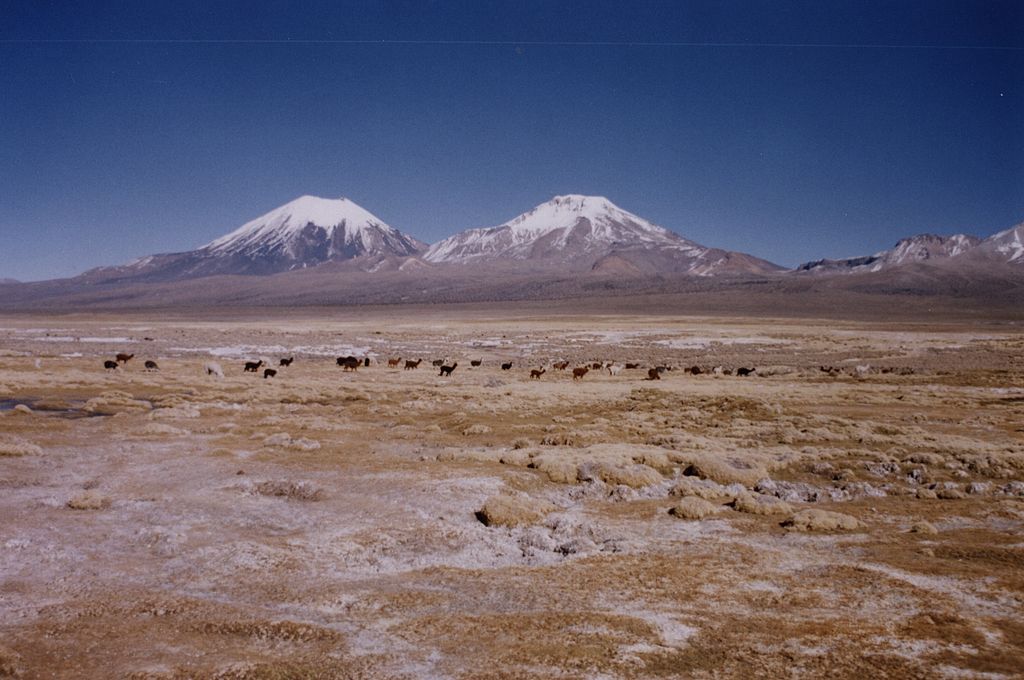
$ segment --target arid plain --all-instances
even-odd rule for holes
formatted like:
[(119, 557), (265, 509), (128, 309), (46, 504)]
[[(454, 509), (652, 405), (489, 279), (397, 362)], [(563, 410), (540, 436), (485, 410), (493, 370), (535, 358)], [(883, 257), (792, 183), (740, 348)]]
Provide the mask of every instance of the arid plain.
[[(10, 316), (0, 319), (0, 676), (176, 678), (433, 678), (878, 677), (1017, 677), (1024, 665), (1024, 340), (1020, 324), (833, 321), (579, 314), (563, 303), (562, 313), (452, 313), (443, 308), (234, 316)], [(573, 366), (637, 363), (641, 368), (595, 369), (574, 381)], [(264, 358), (278, 373), (244, 373), (243, 362)], [(345, 372), (334, 359), (349, 354), (372, 361)], [(102, 365), (122, 351), (135, 356), (112, 371)], [(458, 365), (449, 377), (439, 377), (434, 358)], [(224, 377), (205, 372), (210, 361), (220, 364)], [(405, 360), (421, 358), (419, 369), (404, 370)]]

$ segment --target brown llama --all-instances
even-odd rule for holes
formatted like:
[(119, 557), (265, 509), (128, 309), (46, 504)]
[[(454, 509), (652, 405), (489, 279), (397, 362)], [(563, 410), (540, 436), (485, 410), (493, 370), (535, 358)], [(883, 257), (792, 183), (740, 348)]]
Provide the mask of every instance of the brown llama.
[(244, 367), (244, 372), (251, 372), (256, 373), (259, 369), (264, 363), (262, 359), (255, 362), (245, 362)]
[(422, 358), (415, 361), (410, 360), (406, 360), (404, 370), (410, 370), (417, 369), (420, 364), (423, 360)]
[(397, 368), (400, 363), (401, 363), (402, 359), (401, 357), (397, 358), (388, 358), (388, 368)]
[(544, 369), (535, 369), (531, 370), (530, 375), (530, 379), (540, 379), (542, 375), (546, 372), (546, 368)]
[(458, 367), (458, 363), (456, 362), (450, 366), (445, 365), (440, 367), (439, 376), (444, 377), (450, 377), (453, 371)]
[(652, 368), (648, 370), (648, 375), (647, 380), (661, 380), (661, 371), (658, 370), (658, 368)]
[(117, 369), (119, 365), (116, 361), (106, 360), (104, 363), (104, 368), (108, 370), (113, 370)]
[(573, 381), (580, 380), (591, 370), (587, 367), (578, 367), (573, 369)]
[(151, 360), (146, 360), (144, 363), (145, 370), (150, 371), (155, 371), (160, 370), (156, 362)]
[(264, 379), (268, 379), (277, 375), (277, 370), (270, 368), (264, 369), (263, 375)]
[(134, 353), (130, 354), (124, 353), (119, 353), (115, 356), (117, 361), (125, 364), (134, 357)]

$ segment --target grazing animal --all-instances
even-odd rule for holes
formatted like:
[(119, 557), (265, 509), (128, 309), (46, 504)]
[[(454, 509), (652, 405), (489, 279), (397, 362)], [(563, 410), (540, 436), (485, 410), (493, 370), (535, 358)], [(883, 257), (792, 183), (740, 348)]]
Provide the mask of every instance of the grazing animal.
[(364, 367), (370, 367), (370, 359), (367, 355), (367, 357), (364, 357), (363, 362)]
[(344, 371), (357, 371), (359, 367), (361, 362), (354, 357), (347, 357), (344, 362), (340, 364)]
[(600, 370), (604, 368), (604, 364), (601, 362), (594, 362), (591, 364), (591, 368), (595, 370)]
[(736, 369), (736, 375), (742, 377), (748, 376), (754, 374), (757, 368), (746, 368), (742, 367)]
[(147, 371), (151, 371), (160, 370), (156, 362), (151, 360), (147, 360), (144, 362), (144, 366)]
[(652, 368), (648, 370), (648, 375), (647, 380), (661, 380), (661, 372), (656, 368)]
[(388, 368), (395, 368), (401, 363), (402, 359), (401, 357), (397, 358), (388, 358)]
[(689, 367), (688, 372), (693, 375), (700, 375), (705, 371), (699, 366), (696, 365)]
[(608, 366), (607, 369), (610, 375), (614, 376), (619, 374), (622, 371), (623, 367), (622, 365), (613, 363)]
[(263, 364), (263, 360), (262, 359), (255, 362), (245, 362), (244, 368), (244, 372), (252, 372), (256, 373)]
[(482, 359), (477, 359), (475, 360), (471, 360), (471, 367), (480, 367), (482, 364)]
[(565, 370), (569, 365), (570, 361), (561, 361), (553, 364), (553, 368), (557, 370)]
[(335, 360), (338, 367), (344, 367), (347, 363), (354, 362), (358, 363), (358, 359), (355, 357), (350, 355), (343, 357), (339, 357)]
[(724, 367), (720, 365), (713, 367), (711, 372), (715, 375), (722, 375), (724, 372)]
[(406, 360), (404, 370), (410, 370), (417, 369), (420, 364), (423, 360), (422, 358), (414, 361), (410, 360)]
[(224, 374), (222, 369), (219, 363), (215, 362), (207, 362), (204, 367), (207, 375), (214, 375), (218, 377), (223, 378)]
[(280, 359), (279, 366), (283, 367), (287, 367), (291, 365), (295, 357), (291, 357), (286, 359), (284, 358)]
[(539, 379), (546, 372), (546, 368), (544, 369), (532, 369), (530, 375), (530, 379)]
[(439, 367), (443, 365), (444, 363), (444, 359), (437, 359), (432, 361), (432, 365), (435, 367)]
[(125, 364), (134, 357), (134, 354), (119, 353), (115, 356), (117, 361)]
[(578, 367), (573, 369), (573, 381), (580, 380), (591, 370), (587, 367)]
[(667, 366), (663, 365), (658, 366), (654, 368), (659, 374), (671, 370), (671, 368)]
[(277, 370), (270, 368), (264, 369), (263, 375), (264, 379), (268, 379), (277, 375)]
[(113, 370), (118, 368), (118, 364), (116, 361), (106, 360), (104, 363), (104, 368), (108, 370)]
[(440, 367), (439, 376), (446, 377), (444, 376), (450, 377), (453, 371), (458, 367), (458, 363), (456, 362), (450, 366), (444, 365)]
[(513, 362), (509, 361), (511, 362), (503, 363), (501, 365), (501, 369), (504, 370), (509, 370), (512, 368)]
[(640, 364), (638, 363), (626, 363), (625, 366), (626, 369), (636, 369), (640, 368)]

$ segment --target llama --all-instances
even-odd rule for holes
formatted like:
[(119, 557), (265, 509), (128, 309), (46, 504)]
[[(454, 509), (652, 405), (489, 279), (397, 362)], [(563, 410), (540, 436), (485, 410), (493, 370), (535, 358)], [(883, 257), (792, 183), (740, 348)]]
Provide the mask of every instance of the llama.
[(553, 364), (553, 368), (557, 370), (562, 371), (566, 369), (569, 365), (570, 361), (561, 361)]
[(688, 371), (692, 376), (700, 375), (704, 372), (700, 366), (694, 365), (689, 368)]
[(624, 365), (627, 370), (636, 369), (640, 368), (640, 364), (638, 363), (634, 363), (628, 362)]
[(573, 381), (581, 380), (588, 373), (590, 369), (585, 366), (583, 367), (578, 367), (573, 369)]
[(108, 370), (116, 370), (119, 364), (115, 361), (107, 360), (104, 363), (104, 368)]
[(150, 371), (158, 371), (159, 369), (158, 364), (154, 361), (150, 360), (146, 360), (144, 363), (145, 370)]
[(406, 360), (404, 370), (412, 370), (417, 369), (420, 364), (424, 359), (421, 358), (414, 361), (410, 360)]
[(480, 367), (482, 364), (482, 359), (478, 359), (474, 360), (471, 360), (470, 365), (471, 363), (471, 367)]
[(225, 377), (224, 376), (223, 370), (219, 363), (215, 362), (207, 362), (204, 367), (205, 371), (208, 376), (212, 375), (221, 378)]
[(440, 367), (444, 364), (445, 360), (443, 359), (436, 359), (432, 361), (432, 366), (435, 367)]
[(509, 370), (513, 367), (513, 363), (514, 362), (510, 361), (509, 362), (501, 364), (501, 369), (504, 370)]
[(621, 364), (611, 363), (607, 368), (609, 375), (614, 376), (619, 375), (623, 368)]
[(754, 367), (750, 368), (745, 368), (741, 367), (736, 369), (736, 375), (741, 377), (745, 377), (753, 374), (757, 370)]
[(450, 366), (446, 365), (441, 366), (440, 369), (439, 376), (444, 377), (450, 377), (455, 369), (456, 369), (459, 363), (456, 362)]
[(294, 356), (286, 359), (282, 357), (279, 362), (279, 367), (289, 367), (294, 360)]
[(591, 369), (596, 370), (601, 370), (605, 367), (603, 362), (593, 362), (590, 367)]
[(340, 364), (344, 371), (357, 371), (361, 363), (357, 358), (353, 357), (347, 357), (344, 362)]
[(251, 372), (256, 373), (259, 369), (264, 363), (262, 359), (255, 362), (245, 362), (244, 368), (244, 372)]
[(397, 358), (388, 358), (388, 368), (397, 368), (400, 363), (401, 363), (402, 359), (401, 357)]
[(363, 358), (363, 366), (366, 368), (370, 367), (371, 364), (371, 360), (369, 356)]
[(535, 369), (531, 370), (530, 375), (530, 379), (540, 379), (542, 375), (546, 372), (546, 368), (542, 369)]
[(277, 370), (270, 368), (266, 368), (263, 373), (263, 378), (266, 379), (277, 376)]
[(118, 353), (116, 356), (116, 361), (126, 364), (131, 359), (134, 357), (134, 353), (130, 354), (124, 353)]
[(648, 375), (647, 380), (661, 380), (661, 372), (656, 368), (652, 368), (648, 370)]

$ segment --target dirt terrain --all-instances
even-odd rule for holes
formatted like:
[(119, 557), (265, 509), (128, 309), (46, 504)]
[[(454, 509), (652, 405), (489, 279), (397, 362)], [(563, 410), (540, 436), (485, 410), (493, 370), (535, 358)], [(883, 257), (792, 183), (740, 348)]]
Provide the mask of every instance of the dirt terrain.
[[(273, 314), (243, 318), (10, 316), (0, 319), (0, 678), (301, 678), (1019, 677), (1024, 663), (1024, 333), (1013, 323), (914, 324), (647, 316), (490, 315), (425, 308), (421, 313)], [(336, 364), (346, 354), (371, 360), (352, 372)], [(572, 368), (614, 361), (621, 369), (594, 368), (575, 381)], [(118, 352), (135, 356), (106, 370)], [(456, 369), (441, 378), (435, 358)], [(244, 361), (268, 362), (246, 373)]]

